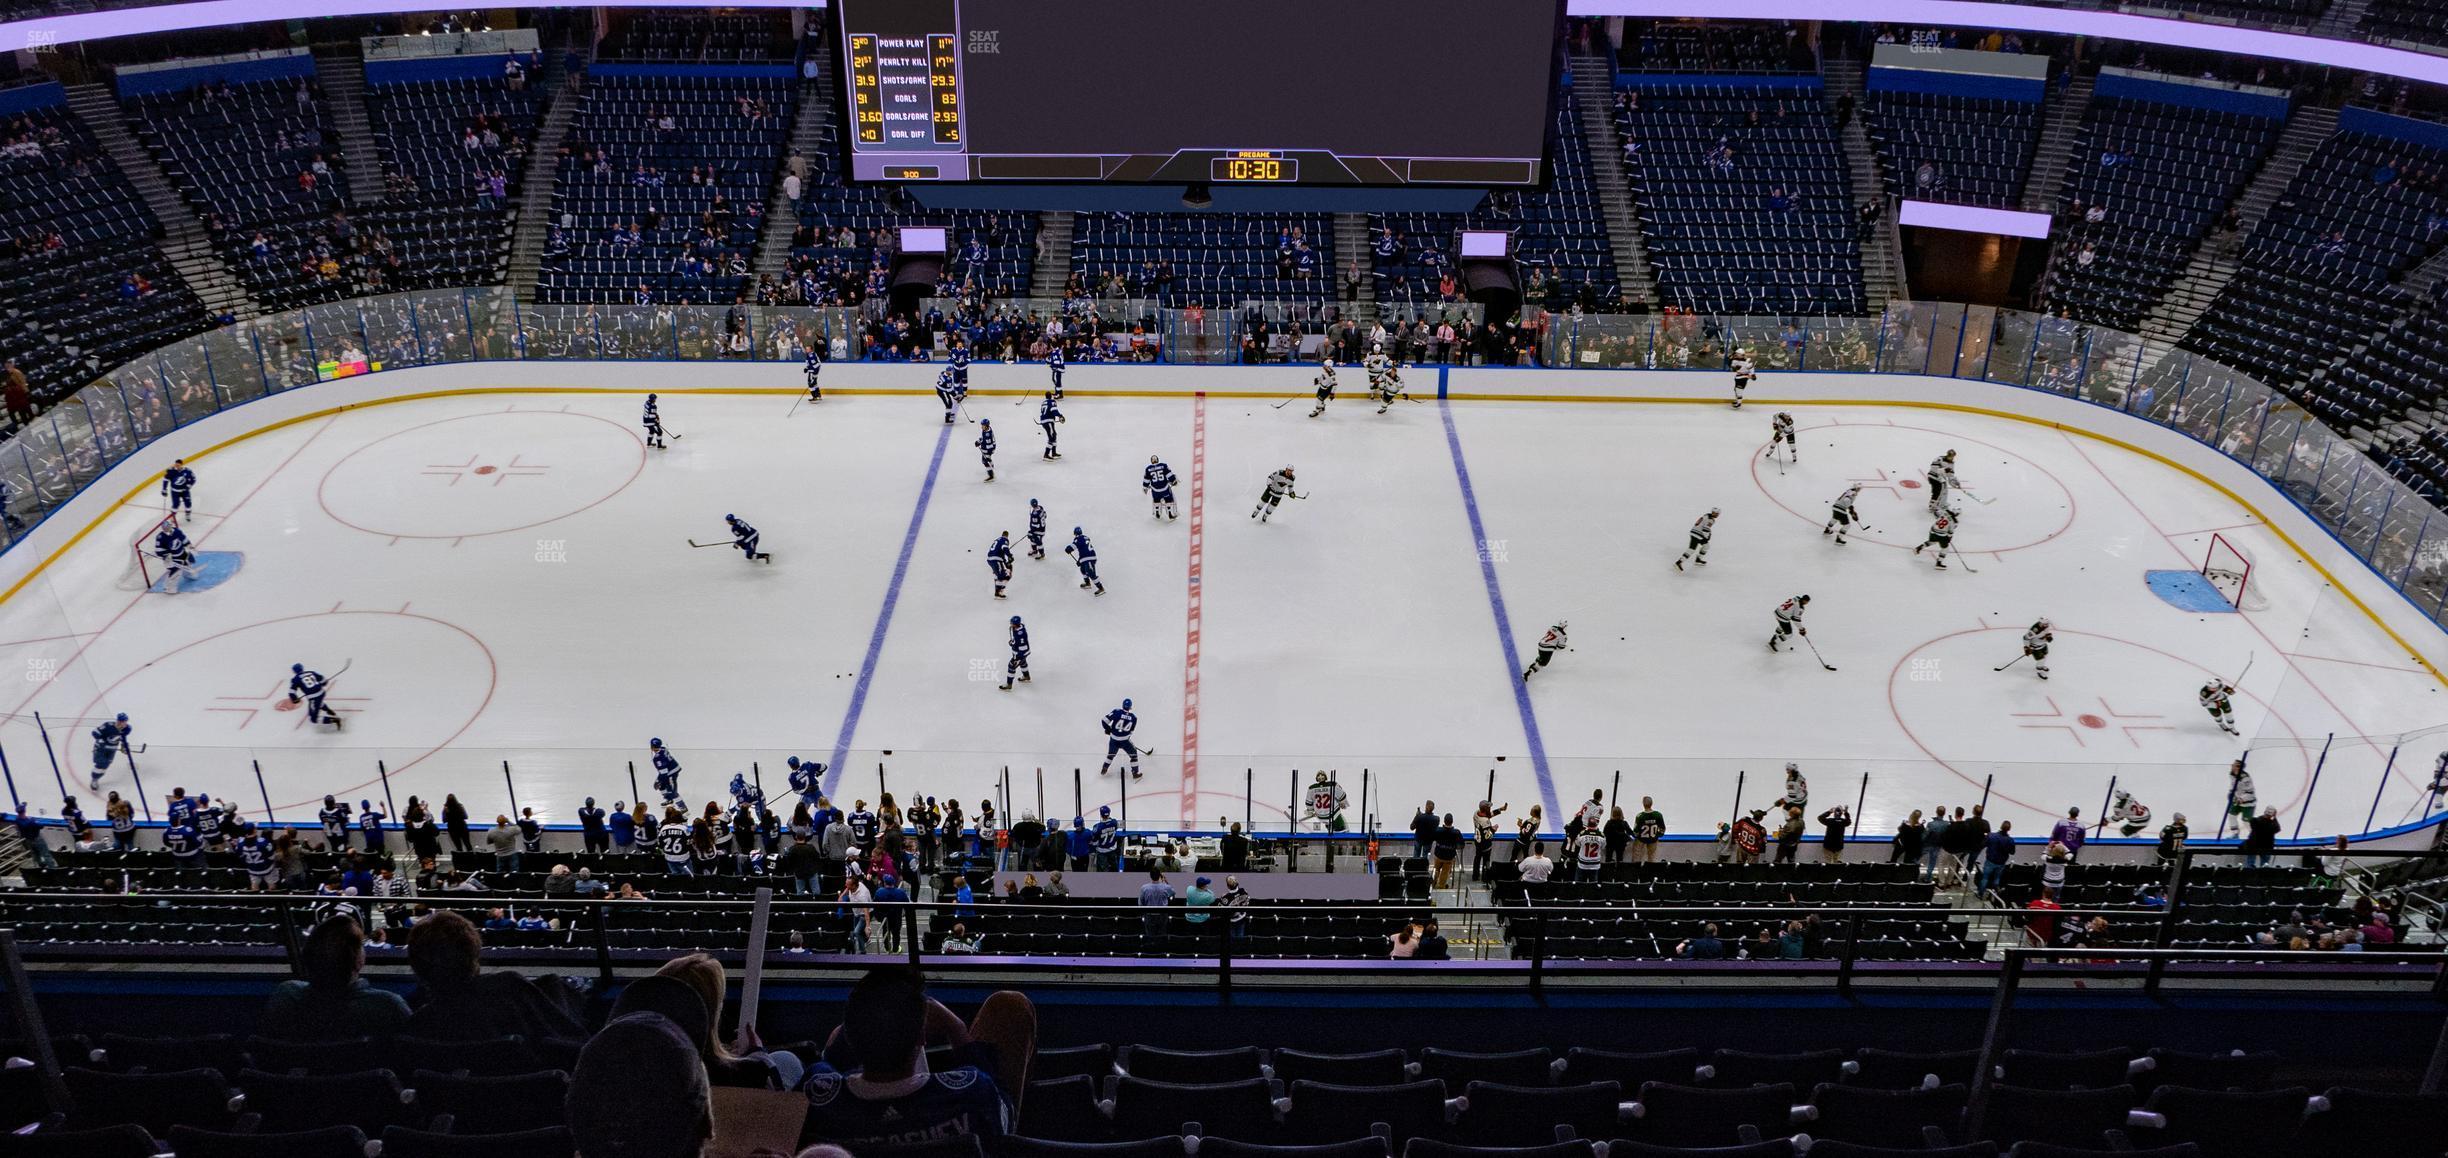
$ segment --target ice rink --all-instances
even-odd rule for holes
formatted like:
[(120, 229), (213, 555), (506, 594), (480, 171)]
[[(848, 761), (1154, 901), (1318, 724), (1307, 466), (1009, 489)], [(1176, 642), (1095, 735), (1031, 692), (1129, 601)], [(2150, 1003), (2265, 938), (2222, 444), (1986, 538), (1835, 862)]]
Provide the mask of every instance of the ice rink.
[[(2448, 723), (2440, 681), (2232, 498), (2147, 456), (2040, 424), (1905, 404), (1797, 405), (1799, 462), (1763, 459), (1776, 392), (1738, 412), (1720, 405), (1437, 400), (1433, 386), (1379, 416), (1353, 376), (1327, 416), (1251, 398), (1071, 395), (1059, 461), (1042, 461), (1033, 398), (975, 395), (967, 408), (998, 431), (997, 481), (984, 483), (971, 423), (943, 424), (931, 393), (844, 393), (796, 407), (791, 392), (666, 396), (669, 450), (642, 444), (638, 393), (469, 393), (345, 409), (237, 440), (200, 458), (196, 537), (235, 568), (207, 589), (173, 595), (123, 590), (132, 539), (161, 514), (149, 492), (107, 518), (0, 607), (12, 689), (0, 740), (20, 794), (55, 814), (51, 760), (82, 797), (94, 723), (128, 712), (151, 807), (175, 784), (301, 823), (324, 792), (378, 801), (456, 792), (482, 820), (517, 802), (566, 823), (583, 797), (632, 801), (653, 735), (679, 754), (684, 798), (699, 805), (752, 764), (779, 798), (786, 754), (827, 761), (840, 796), (989, 797), (1061, 818), (1125, 800), (1132, 828), (1284, 827), (1298, 783), (1324, 768), (1394, 831), (1427, 799), (1465, 819), (1490, 782), (1512, 815), (1543, 805), (1552, 831), (1593, 789), (1654, 798), (1676, 832), (1698, 832), (1778, 796), (1783, 763), (1800, 760), (1819, 808), (1862, 801), (1861, 833), (1886, 834), (1908, 810), (1973, 804), (2035, 836), (2071, 806), (2096, 819), (2113, 782), (2205, 836), (2217, 828), (2229, 761), (2250, 742), (2261, 798), (2308, 837), (2419, 817), (2437, 744), (2417, 738), (2383, 774), (2398, 735)], [(2249, 554), (2259, 611), (2186, 611), (2152, 590), (2148, 572), (2196, 570), (2214, 532)], [(1911, 550), (1929, 526), (1922, 470), (1946, 448), (1959, 450), (1964, 563), (1941, 572)], [(334, 673), (345, 732), (308, 727), (281, 695), (292, 661)], [(1099, 777), (1100, 717), (1133, 698), (1146, 778)], [(1806, 622), (1826, 663), (1765, 648), (1775, 606), (1797, 592), (1814, 596)], [(2243, 672), (2238, 741), (2195, 704), (2206, 678)], [(1180, 520), (1153, 519), (1138, 480), (1151, 454), (1182, 477)], [(2052, 680), (2007, 662), (2036, 616), (2057, 624)], [(1865, 528), (1841, 548), (1820, 532), (1830, 498), (1858, 480)], [(1266, 473), (1292, 463), (1303, 495), (1262, 526), (1250, 517)], [(1542, 629), (1564, 618), (1575, 646), (1525, 687), (1516, 676)], [(1026, 618), (1035, 680), (1003, 691), (1005, 619)], [(1706, 568), (1674, 570), (1688, 526), (1711, 505), (1724, 511)], [(1061, 547), (1077, 525), (1097, 544), (1107, 594), (1086, 592)], [(1009, 600), (994, 600), (985, 551), (1007, 529), (1022, 552)], [(773, 565), (748, 564), (724, 542), (726, 512), (759, 526)], [(1051, 512), (1046, 560), (1028, 559), (1022, 534), (1032, 496)], [(102, 788), (133, 791), (124, 763)]]

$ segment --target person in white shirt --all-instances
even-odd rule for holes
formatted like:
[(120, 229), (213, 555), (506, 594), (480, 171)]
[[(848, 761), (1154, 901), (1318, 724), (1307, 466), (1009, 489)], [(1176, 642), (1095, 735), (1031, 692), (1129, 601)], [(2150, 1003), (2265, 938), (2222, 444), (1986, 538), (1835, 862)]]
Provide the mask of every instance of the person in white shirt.
[(1545, 854), (1543, 842), (1533, 845), (1530, 856), (1521, 861), (1517, 867), (1522, 880), (1528, 883), (1544, 883), (1550, 879), (1554, 870), (1554, 862)]

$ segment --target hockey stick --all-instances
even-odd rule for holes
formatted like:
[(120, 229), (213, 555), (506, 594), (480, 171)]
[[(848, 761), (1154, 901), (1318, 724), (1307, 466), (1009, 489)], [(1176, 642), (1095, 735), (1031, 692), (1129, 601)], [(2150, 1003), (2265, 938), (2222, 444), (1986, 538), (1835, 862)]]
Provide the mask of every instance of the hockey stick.
[(1958, 551), (1957, 562), (1966, 573), (1979, 574), (1977, 570), (1971, 566), (1968, 560), (1968, 553)]
[(734, 546), (736, 543), (725, 542), (719, 541), (711, 543), (700, 543), (693, 539), (686, 540), (692, 548), (701, 548)]
[(2024, 652), (2004, 664), (1996, 666), (1992, 670), (1996, 672), (2001, 672), (2026, 658), (2029, 658), (2029, 652)]
[(1812, 652), (1815, 658), (1825, 670), (1833, 672), (1838, 670), (1835, 666), (1827, 663), (1819, 653), (1815, 644), (1805, 632), (1801, 637)]
[(1287, 398), (1270, 408), (1279, 410), (1297, 400), (1298, 395), (1287, 397)]
[(2248, 659), (2246, 664), (2235, 679), (2227, 682), (2230, 687), (2240, 687), (2242, 681), (2253, 665), (2257, 658), (2257, 653), (2248, 652)]

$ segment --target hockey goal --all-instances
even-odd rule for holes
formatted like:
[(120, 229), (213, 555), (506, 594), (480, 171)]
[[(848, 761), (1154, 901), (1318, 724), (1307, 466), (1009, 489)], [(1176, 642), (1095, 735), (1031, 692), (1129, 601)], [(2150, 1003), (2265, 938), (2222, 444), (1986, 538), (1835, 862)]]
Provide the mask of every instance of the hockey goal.
[(2213, 533), (2199, 571), (2226, 599), (2230, 605), (2239, 611), (2259, 611), (2267, 608), (2268, 602), (2255, 583), (2253, 558), (2222, 535)]
[(117, 585), (121, 590), (138, 591), (150, 591), (166, 572), (166, 563), (150, 553), (154, 536), (175, 517), (166, 514), (142, 527), (127, 544), (127, 563)]

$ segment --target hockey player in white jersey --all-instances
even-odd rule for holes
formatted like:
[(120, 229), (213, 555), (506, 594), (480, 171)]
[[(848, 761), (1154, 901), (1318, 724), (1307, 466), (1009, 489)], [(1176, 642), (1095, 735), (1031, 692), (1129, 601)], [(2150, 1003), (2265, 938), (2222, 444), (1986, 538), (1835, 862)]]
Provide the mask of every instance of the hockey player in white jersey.
[(1684, 570), (1684, 562), (1689, 559), (1697, 565), (1706, 566), (1706, 555), (1713, 536), (1714, 527), (1720, 515), (1720, 510), (1713, 507), (1696, 521), (1690, 531), (1686, 550), (1675, 560), (1674, 565), (1678, 571)]
[(1789, 412), (1777, 412), (1772, 419), (1771, 443), (1764, 457), (1775, 458), (1780, 445), (1786, 450), (1788, 461), (1798, 463), (1798, 445), (1794, 418)]
[(1756, 365), (1745, 349), (1738, 347), (1732, 353), (1730, 365), (1733, 375), (1733, 388), (1732, 409), (1740, 409), (1743, 405), (1743, 394), (1757, 379)]
[(2232, 696), (2235, 689), (2221, 678), (2215, 677), (2203, 685), (2199, 692), (2198, 697), (2200, 703), (2222, 730), (2232, 735), (2241, 735), (2233, 718)]
[(1947, 569), (1946, 554), (1956, 529), (1955, 512), (1950, 509), (1941, 512), (1933, 523), (1924, 542), (1914, 547), (1914, 554), (1918, 555), (1926, 548), (1935, 546), (1935, 569)]
[(1946, 492), (1960, 485), (1955, 474), (1954, 466), (1957, 455), (1955, 450), (1949, 449), (1931, 463), (1924, 479), (1929, 493), (1928, 508), (1932, 514), (1937, 514), (1943, 508)]
[(1802, 621), (1811, 597), (1806, 594), (1798, 594), (1780, 604), (1775, 611), (1775, 625), (1767, 644), (1770, 651), (1779, 651), (1787, 637), (1797, 634), (1807, 636), (1808, 632)]
[(2137, 799), (2127, 790), (2120, 788), (2113, 793), (2106, 820), (2117, 825), (2120, 835), (2129, 838), (2136, 836), (2148, 825), (2153, 815), (2149, 807)]
[(1408, 398), (1401, 376), (1401, 366), (1397, 364), (1388, 367), (1377, 386), (1378, 399), (1380, 403), (1377, 413), (1382, 414), (1387, 412), (1392, 402), (1400, 398)]
[(1153, 517), (1171, 520), (1178, 518), (1174, 492), (1178, 479), (1159, 456), (1151, 455), (1149, 463), (1143, 470), (1143, 491), (1150, 497)]
[[(2022, 651), (2017, 660), (2027, 657), (2034, 660), (2038, 678), (2045, 680), (2049, 678), (2050, 670), (2047, 659), (2054, 638), (2052, 622), (2045, 617), (2036, 620), (2022, 636)], [(2016, 661), (2011, 660), (1995, 670), (2003, 670)]]
[(1337, 384), (1335, 363), (1330, 359), (1323, 361), (1319, 374), (1313, 379), (1316, 393), (1316, 403), (1309, 416), (1314, 418), (1324, 414), (1328, 404), (1334, 397)]
[(1108, 713), (1103, 719), (1101, 726), (1108, 740), (1108, 751), (1100, 770), (1100, 776), (1110, 774), (1114, 757), (1118, 754), (1127, 754), (1129, 758), (1129, 772), (1134, 780), (1143, 777), (1139, 765), (1140, 752), (1131, 738), (1137, 725), (1137, 719), (1132, 710), (1133, 700), (1125, 698), (1119, 708)]
[(1536, 656), (1520, 675), (1525, 683), (1533, 673), (1546, 667), (1551, 661), (1554, 655), (1569, 648), (1566, 621), (1558, 620), (1544, 633), (1536, 646)]
[(657, 394), (650, 393), (645, 399), (642, 416), (642, 424), (647, 447), (658, 449), (666, 449), (665, 441), (666, 433), (660, 421)]
[(2230, 764), (2231, 785), (2228, 802), (2228, 807), (2241, 823), (2249, 821), (2258, 809), (2257, 790), (2252, 777), (2246, 766), (2248, 757), (2240, 757)]
[(1853, 483), (1832, 502), (1830, 519), (1823, 527), (1823, 535), (1834, 535), (1834, 542), (1840, 546), (1847, 542), (1847, 533), (1860, 519), (1854, 506), (1862, 489), (1862, 483)]
[(953, 372), (949, 366), (939, 371), (935, 390), (944, 409), (944, 425), (953, 424), (955, 411), (965, 397), (966, 387), (955, 383)]
[(1773, 805), (1777, 808), (1807, 808), (1810, 795), (1808, 781), (1795, 762), (1788, 762), (1784, 768), (1784, 784), (1780, 797)]
[(1044, 434), (1045, 446), (1040, 456), (1044, 460), (1055, 460), (1061, 457), (1056, 426), (1067, 421), (1059, 409), (1057, 400), (1050, 391), (1042, 399), (1038, 422)]
[(1349, 797), (1329, 771), (1316, 771), (1312, 784), (1306, 789), (1304, 797), (1304, 819), (1317, 825), (1321, 831), (1340, 832), (1347, 828), (1346, 812)]
[(1290, 464), (1269, 476), (1258, 504), (1252, 513), (1252, 517), (1263, 523), (1274, 513), (1282, 499), (1288, 496), (1297, 499), (1306, 497), (1293, 491), (1294, 479), (1294, 469)]
[(1373, 397), (1382, 392), (1385, 378), (1392, 365), (1392, 360), (1385, 355), (1381, 346), (1372, 345), (1371, 350), (1362, 361), (1369, 393)]

